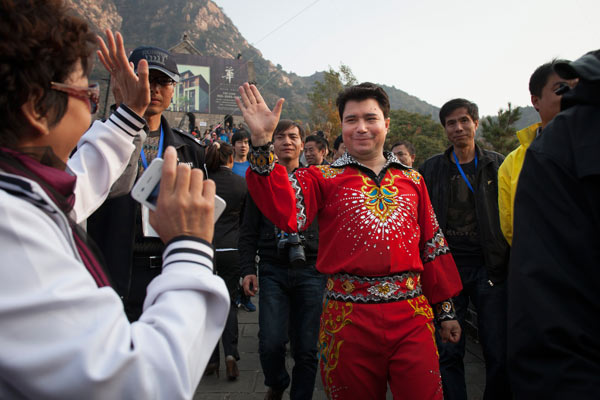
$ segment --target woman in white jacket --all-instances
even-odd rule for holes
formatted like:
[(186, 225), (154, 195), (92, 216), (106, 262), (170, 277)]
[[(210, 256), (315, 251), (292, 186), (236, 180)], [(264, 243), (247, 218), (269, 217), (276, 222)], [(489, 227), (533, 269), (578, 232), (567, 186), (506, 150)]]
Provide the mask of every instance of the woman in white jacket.
[[(61, 0), (0, 1), (0, 219), (0, 398), (114, 399), (121, 398), (191, 398), (221, 332), (228, 314), (229, 298), (224, 282), (212, 273), (213, 206), (215, 189), (212, 181), (202, 181), (202, 172), (177, 163), (174, 148), (166, 149), (157, 213), (150, 218), (156, 230), (167, 245), (163, 254), (163, 272), (149, 285), (142, 318), (130, 325), (121, 302), (84, 232), (77, 226), (104, 201), (113, 182), (121, 175), (134, 149), (133, 137), (144, 134), (145, 121), (141, 117), (150, 100), (147, 64), (140, 62), (138, 78), (129, 66), (119, 33), (115, 41), (108, 31), (108, 49), (101, 40), (100, 58), (123, 92), (125, 102), (105, 123), (96, 121), (85, 134), (98, 101), (97, 87), (90, 86), (87, 78), (94, 37), (83, 20), (69, 15)], [(69, 158), (75, 145), (78, 150)]]

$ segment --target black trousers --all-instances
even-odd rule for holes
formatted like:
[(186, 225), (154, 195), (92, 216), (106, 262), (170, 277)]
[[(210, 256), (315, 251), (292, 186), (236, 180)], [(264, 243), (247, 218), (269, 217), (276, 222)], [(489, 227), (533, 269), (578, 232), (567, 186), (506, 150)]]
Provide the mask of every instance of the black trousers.
[(126, 314), (130, 322), (137, 321), (141, 315), (144, 301), (145, 300), (147, 287), (153, 279), (161, 273), (162, 269), (162, 256), (134, 256), (127, 294), (123, 300)]
[[(231, 251), (215, 251), (216, 270), (217, 274), (225, 281), (230, 297), (230, 308), (224, 331), (221, 338), (222, 343), (225, 356), (233, 356), (236, 360), (240, 360), (238, 349), (238, 339), (239, 335), (238, 328), (237, 308), (235, 304), (235, 299), (239, 293), (240, 266), (239, 263), (239, 254), (236, 249)], [(219, 363), (219, 350), (217, 345), (211, 357), (210, 363)]]

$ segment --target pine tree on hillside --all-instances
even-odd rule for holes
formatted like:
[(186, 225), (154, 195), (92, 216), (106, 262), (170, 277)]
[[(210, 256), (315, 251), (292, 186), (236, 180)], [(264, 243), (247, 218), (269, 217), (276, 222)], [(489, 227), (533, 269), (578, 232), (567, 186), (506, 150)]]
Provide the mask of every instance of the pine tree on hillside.
[(509, 101), (507, 110), (500, 109), (496, 118), (488, 116), (481, 120), (481, 135), (484, 140), (480, 143), (485, 147), (505, 155), (509, 153), (518, 146), (518, 140), (516, 136), (516, 131), (515, 124), (521, 117), (521, 107), (515, 107), (514, 109)]

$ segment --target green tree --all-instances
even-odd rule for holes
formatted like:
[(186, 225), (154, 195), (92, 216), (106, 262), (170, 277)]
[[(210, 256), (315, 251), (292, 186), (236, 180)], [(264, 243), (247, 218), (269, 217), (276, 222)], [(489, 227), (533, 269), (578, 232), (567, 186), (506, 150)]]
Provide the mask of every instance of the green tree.
[(515, 107), (514, 109), (509, 101), (507, 110), (501, 108), (498, 112), (497, 117), (488, 116), (481, 120), (481, 135), (484, 140), (480, 141), (483, 146), (500, 153), (506, 155), (517, 147), (518, 143), (518, 139), (516, 133), (515, 123), (521, 118), (521, 107)]
[(391, 151), (391, 146), (396, 142), (406, 140), (410, 142), (415, 146), (416, 156), (414, 166), (417, 167), (425, 160), (433, 155), (443, 152), (448, 145), (448, 142), (443, 128), (439, 122), (434, 121), (431, 117), (403, 110), (392, 110), (390, 113), (390, 128), (386, 137), (385, 148)]
[(324, 72), (323, 80), (315, 82), (312, 89), (308, 94), (308, 98), (311, 104), (310, 111), (310, 125), (313, 130), (322, 130), (332, 136), (337, 136), (341, 131), (341, 124), (337, 108), (335, 102), (339, 93), (346, 87), (356, 84), (357, 80), (348, 66), (341, 64), (339, 71), (335, 71), (331, 66), (329, 70)]

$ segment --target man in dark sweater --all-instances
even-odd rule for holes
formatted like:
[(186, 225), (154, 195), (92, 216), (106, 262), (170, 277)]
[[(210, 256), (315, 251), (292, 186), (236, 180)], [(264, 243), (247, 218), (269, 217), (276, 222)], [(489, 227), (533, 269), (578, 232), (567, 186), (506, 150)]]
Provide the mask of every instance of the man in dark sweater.
[[(265, 385), (270, 387), (265, 399), (281, 399), (284, 391), (290, 384), (290, 378), (285, 366), (286, 344), (289, 338), (295, 363), (292, 373), (290, 399), (311, 399), (313, 391), (317, 367), (317, 346), (319, 326), (326, 277), (315, 270), (318, 246), (318, 225), (316, 219), (309, 227), (295, 235), (282, 232), (260, 212), (251, 197), (247, 196), (238, 246), (245, 294), (252, 296), (256, 294), (260, 281), (261, 293), (259, 300), (259, 352), (261, 364), (265, 377)], [(281, 120), (273, 136), (274, 149), (280, 164), (286, 167), (290, 175), (300, 166), (299, 159), (303, 147), (301, 126), (289, 120)], [(255, 262), (256, 253), (260, 257), (258, 280)], [(298, 255), (302, 250), (306, 258), (303, 262)], [(300, 238), (300, 244), (292, 244), (295, 238)]]
[[(136, 68), (141, 58), (148, 61), (151, 101), (144, 115), (147, 125), (147, 139), (143, 144), (137, 143), (141, 148), (133, 153), (125, 172), (114, 185), (108, 200), (88, 219), (87, 228), (90, 235), (100, 248), (110, 272), (113, 286), (123, 299), (126, 312), (131, 322), (137, 320), (141, 314), (147, 286), (153, 278), (161, 273), (163, 244), (150, 226), (148, 210), (131, 198), (129, 191), (138, 177), (154, 158), (161, 157), (164, 149), (169, 146), (174, 146), (177, 151), (178, 162), (187, 164), (194, 168), (201, 168), (204, 164), (204, 147), (189, 133), (171, 128), (162, 114), (169, 107), (179, 75), (176, 63), (170, 54), (164, 50), (154, 47), (138, 47), (131, 53), (129, 60)], [(116, 102), (120, 103), (118, 91), (115, 95)]]

